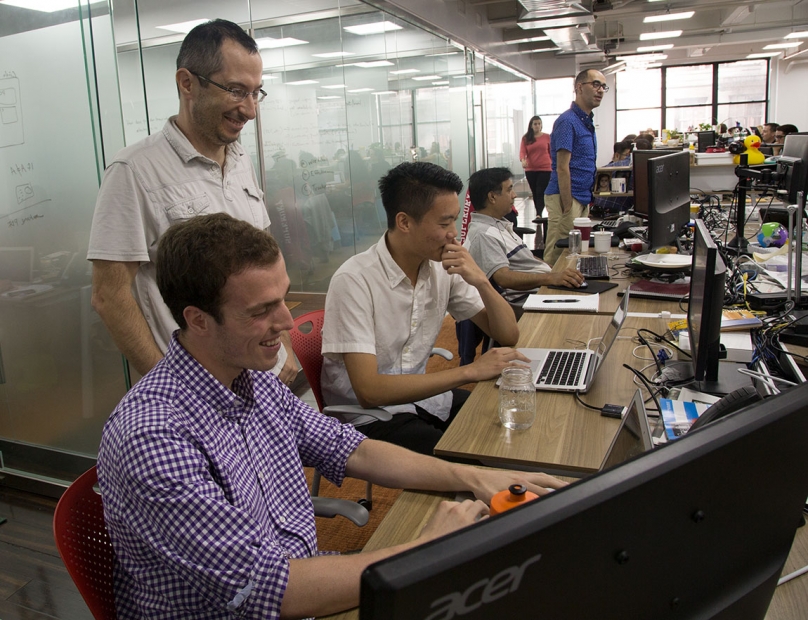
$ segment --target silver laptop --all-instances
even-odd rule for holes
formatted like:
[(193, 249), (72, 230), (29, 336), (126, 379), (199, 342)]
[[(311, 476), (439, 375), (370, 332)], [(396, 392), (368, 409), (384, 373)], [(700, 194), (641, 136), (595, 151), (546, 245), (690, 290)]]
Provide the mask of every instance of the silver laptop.
[(620, 425), (599, 469), (600, 471), (618, 464), (634, 456), (652, 450), (654, 446), (651, 432), (646, 413), (641, 390), (637, 389), (631, 403), (623, 417)]
[(562, 391), (573, 392), (578, 391), (585, 393), (590, 389), (597, 372), (617, 337), (627, 315), (629, 299), (629, 293), (627, 289), (623, 299), (615, 312), (596, 349), (579, 349), (575, 350), (531, 348), (519, 350), (530, 359), (536, 390)]

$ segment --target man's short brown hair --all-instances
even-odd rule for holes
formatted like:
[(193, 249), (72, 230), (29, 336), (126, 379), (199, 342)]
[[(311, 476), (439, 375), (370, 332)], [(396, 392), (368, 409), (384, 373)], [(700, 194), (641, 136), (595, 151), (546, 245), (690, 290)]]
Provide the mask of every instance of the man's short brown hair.
[(251, 267), (268, 267), (274, 265), (281, 255), (279, 246), (270, 234), (224, 212), (196, 217), (171, 226), (160, 239), (156, 263), (156, 277), (158, 288), (175, 321), (183, 331), (187, 326), (183, 313), (185, 307), (194, 306), (211, 315), (217, 323), (222, 323), (221, 308), (224, 301), (223, 291), (228, 278)]

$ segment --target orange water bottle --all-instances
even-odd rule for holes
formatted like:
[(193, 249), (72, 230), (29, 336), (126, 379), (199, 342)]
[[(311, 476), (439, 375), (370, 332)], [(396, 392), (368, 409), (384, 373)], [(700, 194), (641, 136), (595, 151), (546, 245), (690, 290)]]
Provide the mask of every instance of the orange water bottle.
[(508, 490), (501, 491), (493, 496), (490, 506), (490, 515), (492, 516), (506, 511), (538, 498), (537, 494), (527, 491), (526, 485), (514, 484), (509, 486)]

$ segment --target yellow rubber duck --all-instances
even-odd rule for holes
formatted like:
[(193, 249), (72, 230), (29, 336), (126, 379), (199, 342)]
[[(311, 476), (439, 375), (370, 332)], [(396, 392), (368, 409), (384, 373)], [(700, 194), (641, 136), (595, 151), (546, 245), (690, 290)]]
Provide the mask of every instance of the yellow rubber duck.
[[(743, 152), (748, 156), (747, 165), (754, 165), (763, 164), (766, 156), (757, 149), (761, 144), (761, 139), (753, 134), (748, 136), (744, 140), (744, 145), (746, 150)], [(740, 164), (740, 159), (741, 155), (735, 155), (733, 160), (736, 165)]]

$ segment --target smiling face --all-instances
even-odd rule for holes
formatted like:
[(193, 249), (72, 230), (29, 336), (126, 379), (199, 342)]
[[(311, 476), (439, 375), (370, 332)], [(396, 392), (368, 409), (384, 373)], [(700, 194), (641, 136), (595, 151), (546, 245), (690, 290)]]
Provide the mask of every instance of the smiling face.
[[(240, 102), (233, 101), (229, 93), (211, 84), (206, 84), (192, 75), (191, 80), (195, 81), (189, 105), (191, 123), (189, 139), (202, 154), (210, 155), (211, 151), (222, 152), (225, 146), (237, 140), (245, 124), (256, 117), (256, 104), (250, 95)], [(262, 62), (260, 54), (251, 54), (237, 43), (227, 39), (222, 42), (221, 50), (223, 61), (221, 70), (209, 76), (204, 76), (226, 87), (243, 89), (248, 92), (254, 92), (262, 86)]]
[(457, 235), (456, 221), (460, 210), (457, 195), (452, 192), (445, 192), (437, 195), (430, 209), (418, 223), (411, 219), (409, 225), (410, 243), (410, 250), (422, 260), (441, 261), (444, 247), (449, 243), (453, 243)]
[(245, 369), (268, 371), (275, 366), (280, 348), (280, 333), (293, 327), (292, 317), (284, 302), (284, 298), (289, 288), (289, 281), (283, 259), (279, 258), (271, 267), (249, 267), (243, 271), (228, 278), (223, 291), (223, 302), (220, 309), (222, 323), (217, 323), (211, 316), (208, 322), (210, 332), (205, 344), (207, 352), (205, 366), (217, 379), (227, 386)]

